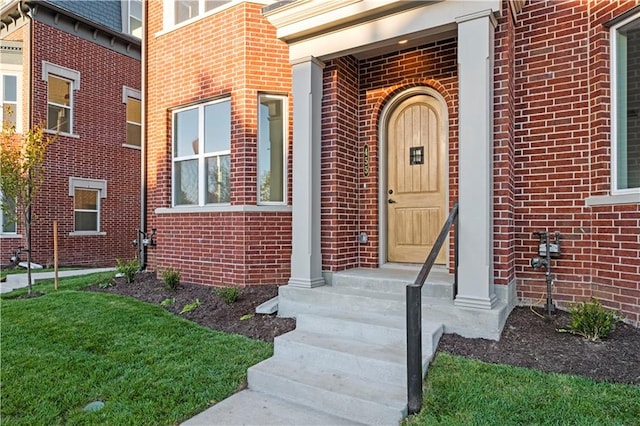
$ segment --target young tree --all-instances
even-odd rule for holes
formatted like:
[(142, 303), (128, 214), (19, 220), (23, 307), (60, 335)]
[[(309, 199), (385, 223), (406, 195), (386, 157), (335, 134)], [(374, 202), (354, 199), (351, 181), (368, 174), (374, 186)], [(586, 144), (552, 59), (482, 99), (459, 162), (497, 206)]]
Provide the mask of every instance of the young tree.
[[(32, 211), (38, 190), (44, 182), (44, 164), (46, 147), (56, 139), (45, 135), (43, 128), (37, 125), (20, 135), (16, 134), (14, 126), (8, 123), (3, 123), (0, 150), (0, 191), (3, 197), (2, 204), (3, 214), (11, 220), (23, 222), (25, 231), (28, 259), (27, 274), (29, 295), (32, 293), (31, 274), (32, 251), (31, 240)], [(15, 202), (8, 202), (4, 200), (10, 200)]]

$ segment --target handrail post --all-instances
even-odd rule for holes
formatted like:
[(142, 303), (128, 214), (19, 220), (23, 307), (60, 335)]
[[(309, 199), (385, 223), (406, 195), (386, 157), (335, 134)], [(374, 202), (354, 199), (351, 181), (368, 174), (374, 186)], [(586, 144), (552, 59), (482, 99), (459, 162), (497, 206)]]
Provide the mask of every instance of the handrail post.
[(420, 411), (423, 402), (422, 381), (422, 331), (421, 327), (422, 323), (421, 318), (421, 286), (415, 286), (409, 285), (406, 287), (407, 319), (407, 378), (408, 400), (408, 410), (409, 414), (414, 414)]

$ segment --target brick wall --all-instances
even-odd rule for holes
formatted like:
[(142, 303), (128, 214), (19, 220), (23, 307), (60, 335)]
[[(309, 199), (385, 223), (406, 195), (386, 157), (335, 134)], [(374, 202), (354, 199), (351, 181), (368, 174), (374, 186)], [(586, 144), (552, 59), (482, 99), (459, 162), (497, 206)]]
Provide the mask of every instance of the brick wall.
[[(53, 220), (58, 222), (59, 265), (95, 265), (114, 266), (116, 258), (129, 259), (136, 255), (130, 243), (135, 237), (135, 229), (139, 226), (140, 208), (139, 186), (140, 178), (140, 150), (122, 147), (126, 140), (126, 113), (122, 98), (122, 85), (140, 89), (140, 62), (49, 26), (35, 22), (32, 79), (33, 84), (32, 123), (45, 125), (47, 110), (47, 84), (42, 79), (42, 60), (80, 72), (80, 89), (73, 92), (73, 131), (78, 137), (59, 136), (47, 151), (45, 165), (45, 182), (40, 191), (35, 205), (32, 238), (34, 261), (45, 265), (53, 262)], [(74, 199), (68, 195), (70, 177), (107, 180), (107, 198), (101, 200), (100, 230), (107, 235), (69, 236), (74, 228)], [(11, 35), (24, 38), (24, 56), (28, 59), (28, 26)], [(28, 72), (29, 67), (25, 65), (24, 70)], [(28, 96), (23, 97), (26, 104)]]
[(553, 295), (558, 305), (562, 306), (594, 296), (600, 298), (606, 306), (620, 310), (625, 317), (637, 323), (640, 319), (640, 240), (640, 210), (638, 204), (587, 207), (585, 201), (590, 195), (608, 195), (611, 184), (609, 57), (609, 32), (602, 24), (634, 6), (638, 2), (602, 2), (565, 1), (561, 2), (529, 2), (523, 11), (516, 29), (516, 269), (519, 296), (530, 302), (539, 302), (544, 295), (544, 271), (533, 271), (528, 262), (536, 253), (536, 242), (531, 233), (537, 230), (559, 231), (562, 235), (562, 258), (552, 262), (554, 281)]
[[(287, 212), (246, 212), (240, 206), (257, 206), (257, 109), (259, 93), (272, 93), (288, 96), (291, 112), (291, 68), (289, 64), (287, 46), (276, 38), (274, 28), (261, 16), (262, 5), (245, 2), (166, 33), (162, 33), (162, 2), (146, 2), (148, 39), (147, 76), (147, 144), (148, 229), (157, 228), (157, 246), (148, 250), (150, 267), (159, 272), (170, 266), (180, 270), (184, 281), (212, 285), (285, 284), (290, 276), (291, 242), (291, 214)], [(202, 102), (221, 96), (230, 96), (232, 121), (231, 136), (231, 205), (236, 211), (155, 214), (156, 208), (171, 208), (171, 129), (172, 109), (192, 103)], [(292, 129), (290, 124), (288, 143), (288, 204), (291, 204), (291, 139)]]

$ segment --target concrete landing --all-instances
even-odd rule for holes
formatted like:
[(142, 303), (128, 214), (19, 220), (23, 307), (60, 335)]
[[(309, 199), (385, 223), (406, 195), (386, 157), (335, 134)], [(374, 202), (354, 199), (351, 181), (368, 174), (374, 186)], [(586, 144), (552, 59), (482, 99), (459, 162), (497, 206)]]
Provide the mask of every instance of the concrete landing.
[(325, 413), (269, 395), (247, 389), (233, 395), (183, 423), (184, 426), (211, 426), (220, 425), (231, 426), (235, 425), (276, 426), (298, 426), (307, 425), (311, 426), (348, 425), (363, 425), (363, 423), (354, 422)]

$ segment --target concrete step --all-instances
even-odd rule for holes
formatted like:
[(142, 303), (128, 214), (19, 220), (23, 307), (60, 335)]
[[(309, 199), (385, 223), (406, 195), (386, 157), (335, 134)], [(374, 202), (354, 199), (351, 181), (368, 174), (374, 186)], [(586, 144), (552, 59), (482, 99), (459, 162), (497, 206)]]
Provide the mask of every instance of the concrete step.
[[(274, 357), (281, 359), (312, 365), (316, 368), (337, 370), (365, 380), (401, 386), (406, 386), (406, 347), (395, 345), (381, 345), (350, 340), (327, 335), (297, 330), (278, 336), (274, 341)], [(432, 357), (432, 353), (423, 353), (423, 371), (425, 371)]]
[(407, 413), (407, 398), (406, 387), (363, 379), (335, 369), (322, 368), (306, 359), (299, 362), (273, 357), (248, 369), (248, 381), (250, 389), (273, 394), (292, 402), (313, 408), (323, 409), (338, 417), (367, 424), (398, 424)]
[[(406, 317), (391, 315), (382, 315), (374, 313), (327, 311), (320, 314), (298, 314), (296, 324), (297, 330), (340, 337), (345, 339), (384, 345), (402, 346), (406, 345)], [(423, 353), (433, 353), (443, 332), (442, 324), (423, 320), (422, 328), (423, 332)]]
[[(413, 283), (418, 275), (419, 269), (415, 268), (383, 268), (377, 269), (358, 268), (335, 273), (332, 277), (332, 286), (387, 293), (399, 293), (404, 294), (407, 284)], [(423, 296), (427, 297), (453, 299), (453, 290), (454, 276), (443, 270), (432, 270), (427, 279), (423, 288)]]

